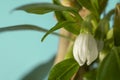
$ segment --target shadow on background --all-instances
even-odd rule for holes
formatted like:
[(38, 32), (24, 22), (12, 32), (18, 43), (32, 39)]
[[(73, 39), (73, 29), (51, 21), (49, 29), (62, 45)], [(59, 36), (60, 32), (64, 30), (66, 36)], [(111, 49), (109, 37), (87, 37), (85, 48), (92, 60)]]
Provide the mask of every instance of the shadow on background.
[(45, 79), (49, 72), (54, 62), (55, 56), (52, 58), (47, 62), (42, 64), (35, 68), (29, 73), (22, 78), (21, 80), (45, 80)]

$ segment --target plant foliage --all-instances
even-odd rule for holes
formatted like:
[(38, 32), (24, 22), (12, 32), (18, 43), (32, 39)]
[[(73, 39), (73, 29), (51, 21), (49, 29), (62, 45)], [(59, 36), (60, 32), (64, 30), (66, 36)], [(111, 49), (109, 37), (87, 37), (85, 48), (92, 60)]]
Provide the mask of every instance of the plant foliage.
[[(55, 26), (52, 26), (50, 30), (47, 30), (41, 27), (32, 25), (18, 25), (7, 27), (0, 28), (0, 33), (2, 32), (18, 30), (32, 30), (46, 32), (42, 39), (40, 40), (43, 41), (50, 33), (60, 36), (67, 38), (65, 39), (70, 39), (70, 36), (66, 36), (53, 32), (62, 28), (64, 28), (65, 29), (72, 34), (74, 34), (71, 36), (75, 39), (81, 32), (86, 31), (94, 37), (97, 43), (97, 47), (99, 51), (99, 55), (96, 61), (94, 61), (91, 65), (87, 66), (87, 70), (85, 70), (84, 66), (79, 66), (77, 62), (74, 59), (72, 50), (73, 46), (73, 43), (72, 46), (68, 51), (69, 55), (67, 53), (67, 58), (66, 58), (58, 64), (54, 65), (49, 74), (49, 76), (48, 80), (65, 80), (76, 79), (76, 78), (84, 80), (120, 80), (120, 75), (119, 77), (120, 69), (120, 22), (120, 3), (116, 4), (116, 5), (113, 10), (109, 11), (108, 13), (104, 13), (105, 10), (107, 6), (109, 0), (63, 0), (69, 2), (66, 4), (70, 6), (66, 6), (62, 4), (61, 0), (53, 0), (53, 3), (33, 3), (20, 6), (14, 9), (13, 11), (17, 10), (21, 10), (25, 11), (30, 14), (34, 14), (38, 15), (47, 13), (52, 12), (54, 12), (55, 16), (58, 21)], [(84, 18), (81, 14), (81, 12), (85, 10), (86, 11), (88, 11), (88, 15), (87, 13)], [(113, 25), (111, 28), (110, 25), (111, 17), (114, 17), (113, 21)], [(80, 69), (83, 69), (80, 73), (79, 72)], [(78, 47), (81, 48), (81, 46)], [(102, 18), (100, 17), (103, 16)], [(74, 77), (72, 76), (75, 75)]]

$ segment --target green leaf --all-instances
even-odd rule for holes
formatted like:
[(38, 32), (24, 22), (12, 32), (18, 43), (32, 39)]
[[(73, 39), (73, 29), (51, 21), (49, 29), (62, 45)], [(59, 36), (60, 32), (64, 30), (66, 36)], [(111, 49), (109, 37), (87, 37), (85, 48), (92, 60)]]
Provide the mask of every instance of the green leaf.
[(98, 69), (97, 80), (120, 80), (120, 74), (119, 76), (120, 70), (120, 54), (119, 56), (120, 52), (116, 51), (118, 49), (114, 48), (113, 48), (111, 52), (109, 50), (110, 54), (109, 52), (108, 54), (104, 59), (100, 65)]
[(64, 15), (63, 12), (55, 11), (55, 16), (59, 22), (67, 20), (66, 19)]
[(93, 8), (91, 4), (90, 0), (77, 0), (79, 4), (83, 6), (88, 9), (88, 10), (93, 11)]
[(108, 11), (110, 12), (106, 15), (105, 16), (102, 20), (101, 19), (98, 25), (98, 28), (96, 30), (96, 37), (100, 39), (104, 39), (105, 38), (107, 33), (110, 28), (109, 23), (111, 17), (114, 13), (114, 10), (110, 10), (112, 11)]
[(107, 34), (106, 39), (110, 39), (113, 38), (113, 28), (109, 30)]
[[(42, 32), (47, 32), (48, 30), (44, 28), (33, 25), (29, 25), (26, 24), (22, 25), (18, 25), (6, 27), (0, 28), (0, 33), (12, 31), (25, 30), (32, 30)], [(67, 37), (58, 33), (55, 32), (51, 33), (57, 36), (60, 36), (66, 38), (67, 38)]]
[[(100, 21), (97, 28), (95, 32), (95, 37), (99, 45), (100, 44), (100, 46), (102, 41), (103, 43), (103, 41), (106, 37), (106, 35), (108, 32), (110, 28), (109, 23), (111, 17), (114, 13), (114, 10), (112, 10), (106, 15), (105, 16), (101, 21), (100, 19)], [(101, 47), (100, 49), (102, 49)], [(99, 43), (99, 42), (100, 42), (101, 43)]]
[(47, 36), (48, 35), (54, 31), (59, 29), (63, 27), (67, 27), (70, 26), (70, 25), (75, 23), (76, 22), (66, 21), (62, 21), (64, 22), (59, 22), (53, 27), (42, 37), (41, 41), (43, 41)]
[(95, 36), (97, 43), (98, 49), (100, 52), (103, 48), (104, 44), (104, 42), (103, 42), (106, 37), (106, 35), (109, 29), (109, 24), (108, 20), (103, 19), (103, 21), (102, 19), (98, 25), (98, 27), (95, 32)]
[(99, 18), (98, 8), (98, 4), (97, 0), (77, 0), (79, 4), (86, 8), (87, 9), (93, 14), (94, 14), (94, 17), (95, 15), (98, 20)]
[(116, 5), (115, 14), (114, 23), (113, 27), (114, 41), (115, 46), (120, 46), (120, 4), (118, 4)]
[(50, 3), (31, 3), (33, 4), (29, 4), (21, 6), (15, 9), (16, 10), (23, 10), (29, 13), (39, 14), (43, 14), (53, 11), (68, 11), (73, 12), (77, 10), (69, 7), (67, 7), (63, 6)]
[(96, 29), (95, 36), (98, 40), (99, 39), (103, 40), (106, 36), (107, 33), (109, 29), (109, 21), (104, 19), (103, 20), (102, 19), (98, 25), (98, 28)]
[[(78, 35), (80, 31), (80, 21), (78, 24), (77, 20), (79, 20), (75, 18), (77, 17), (75, 17), (68, 12), (63, 12), (63, 14), (65, 18), (67, 21), (71, 21), (76, 22), (76, 24), (72, 24), (69, 26), (64, 27), (66, 30), (74, 34)], [(82, 24), (82, 19), (81, 22)]]
[(114, 45), (113, 32), (113, 28), (109, 30), (106, 36), (106, 39), (104, 41), (105, 45), (104, 43), (104, 49), (105, 51), (109, 51)]
[(70, 3), (71, 7), (73, 7), (79, 9), (79, 10), (83, 8), (82, 7), (78, 2), (77, 0), (68, 0)]
[(50, 74), (48, 80), (70, 80), (75, 73), (76, 73), (79, 68), (79, 66), (76, 61), (72, 58), (68, 58), (70, 59), (67, 59), (55, 65), (51, 71), (50, 70)]
[(78, 19), (76, 18), (77, 17), (72, 15), (68, 12), (58, 12), (56, 11), (55, 13), (56, 17), (59, 22), (64, 21), (72, 21), (77, 23), (73, 24), (72, 24), (63, 28), (67, 29), (66, 30), (74, 34), (78, 35), (80, 31), (80, 24), (82, 21), (81, 19), (79, 23), (78, 24)]
[(98, 0), (90, 0), (91, 2), (91, 4), (96, 11), (100, 10), (99, 9)]
[(93, 19), (94, 20), (92, 15), (88, 15), (85, 19), (86, 20), (82, 21), (81, 26), (81, 33), (83, 31), (84, 33), (84, 29), (85, 30), (91, 33), (92, 34), (93, 33), (94, 25), (92, 23)]
[(22, 25), (17, 25), (13, 26), (5, 27), (0, 28), (0, 33), (3, 32), (13, 31), (20, 30), (32, 30), (44, 32), (47, 32), (48, 30), (34, 25), (30, 25), (24, 24)]

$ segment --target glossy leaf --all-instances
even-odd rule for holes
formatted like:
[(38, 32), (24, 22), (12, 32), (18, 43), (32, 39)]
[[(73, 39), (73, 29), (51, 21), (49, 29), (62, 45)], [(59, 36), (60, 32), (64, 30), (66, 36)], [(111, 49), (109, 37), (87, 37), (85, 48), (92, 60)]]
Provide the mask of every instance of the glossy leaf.
[(29, 13), (39, 14), (43, 14), (53, 11), (69, 11), (73, 12), (77, 9), (75, 9), (68, 7), (58, 5), (50, 3), (31, 3), (33, 4), (29, 4), (21, 6), (15, 9), (16, 10), (23, 10)]
[(114, 23), (113, 27), (114, 41), (115, 46), (120, 46), (120, 4), (118, 4), (116, 5), (115, 14)]
[(67, 27), (73, 24), (74, 24), (74, 22), (68, 21), (62, 21), (64, 22), (59, 22), (53, 27), (42, 37), (41, 41), (43, 41), (47, 36), (48, 35), (54, 31), (55, 31), (63, 27)]
[(119, 56), (120, 52), (116, 51), (118, 49), (115, 48), (113, 49), (112, 49), (111, 53), (110, 50), (107, 56), (106, 56), (100, 65), (98, 69), (97, 80), (119, 80), (120, 78), (119, 74), (120, 72), (120, 54)]
[(55, 65), (50, 72), (50, 74), (48, 80), (70, 80), (75, 73), (76, 73), (79, 68), (79, 66), (76, 61), (72, 58), (71, 58), (64, 60), (61, 62)]

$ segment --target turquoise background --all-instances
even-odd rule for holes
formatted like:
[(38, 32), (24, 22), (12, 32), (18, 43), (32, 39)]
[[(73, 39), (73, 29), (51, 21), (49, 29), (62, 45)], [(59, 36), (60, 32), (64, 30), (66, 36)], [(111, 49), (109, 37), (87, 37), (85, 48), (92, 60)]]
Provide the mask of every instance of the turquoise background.
[[(25, 74), (29, 73), (32, 69), (40, 64), (44, 63), (49, 60), (50, 60), (52, 56), (56, 54), (58, 45), (58, 37), (49, 35), (44, 42), (39, 41), (44, 34), (44, 33), (37, 32), (33, 31), (19, 31), (15, 32), (15, 31), (13, 32), (8, 32), (0, 34), (0, 80), (20, 80)], [(55, 25), (56, 21), (54, 17), (53, 13), (51, 13), (43, 15), (39, 15), (29, 14), (23, 11), (15, 11), (11, 13), (11, 9), (12, 10), (16, 7), (25, 4), (35, 2), (49, 2), (52, 0), (0, 0), (0, 27), (4, 27), (18, 24), (31, 24), (38, 25), (40, 26), (48, 29)]]
[[(58, 46), (58, 40), (59, 38), (55, 36), (48, 36), (44, 42), (39, 41), (44, 34), (44, 33), (37, 32), (33, 31), (19, 31), (15, 32), (8, 32), (0, 34), (0, 80), (21, 80), (21, 79), (25, 74), (29, 73), (32, 69), (40, 64), (44, 63), (48, 61), (56, 54)], [(4, 27), (9, 26), (20, 24), (32, 24), (40, 26), (48, 29), (55, 25), (56, 21), (54, 17), (53, 13), (51, 13), (43, 15), (39, 15), (29, 14), (23, 11), (15, 11), (11, 13), (11, 9), (12, 10), (16, 7), (25, 4), (35, 2), (51, 2), (51, 0), (0, 0), (0, 27)], [(106, 12), (113, 8), (117, 1), (120, 1), (120, 0), (110, 0), (110, 2), (106, 11)]]

